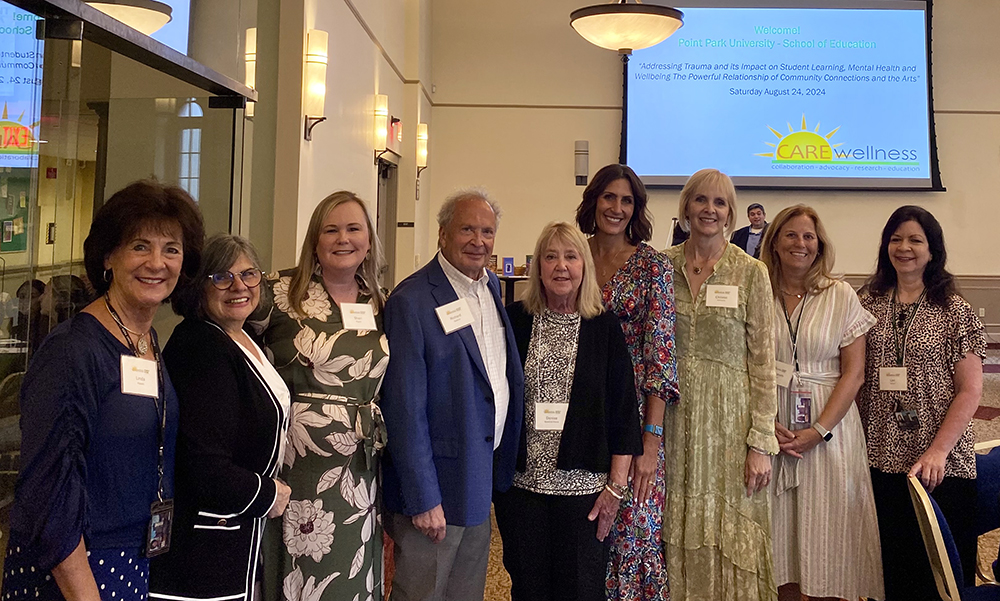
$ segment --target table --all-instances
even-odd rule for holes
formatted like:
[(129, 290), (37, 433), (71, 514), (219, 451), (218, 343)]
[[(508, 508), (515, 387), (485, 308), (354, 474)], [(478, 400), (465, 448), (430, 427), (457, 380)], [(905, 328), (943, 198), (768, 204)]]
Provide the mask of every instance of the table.
[(511, 304), (515, 301), (515, 284), (519, 281), (526, 281), (529, 276), (514, 276), (498, 275), (499, 280), (504, 283), (503, 300), (505, 306)]

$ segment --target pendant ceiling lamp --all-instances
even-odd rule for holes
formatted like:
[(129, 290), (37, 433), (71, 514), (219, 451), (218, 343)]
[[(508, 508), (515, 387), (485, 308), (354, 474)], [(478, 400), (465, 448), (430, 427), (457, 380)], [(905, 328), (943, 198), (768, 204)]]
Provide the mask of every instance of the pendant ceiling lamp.
[(651, 47), (670, 37), (683, 23), (683, 13), (677, 9), (655, 4), (643, 4), (637, 0), (633, 3), (626, 0), (619, 0), (614, 3), (584, 7), (573, 11), (570, 16), (572, 27), (584, 38), (592, 44), (627, 55), (633, 51)]
[(156, 32), (171, 20), (172, 8), (167, 4), (154, 0), (95, 0), (85, 2), (90, 6), (133, 28), (148, 36)]

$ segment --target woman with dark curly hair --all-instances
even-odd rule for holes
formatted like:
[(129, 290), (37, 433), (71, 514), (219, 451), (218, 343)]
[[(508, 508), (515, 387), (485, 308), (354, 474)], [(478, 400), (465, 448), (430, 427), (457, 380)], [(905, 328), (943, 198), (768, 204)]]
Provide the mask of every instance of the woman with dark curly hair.
[(893, 213), (883, 229), (876, 270), (860, 293), (861, 305), (878, 319), (867, 336), (865, 382), (857, 399), (867, 439), (868, 456), (881, 538), (886, 601), (938, 598), (907, 487), (907, 475), (917, 477), (938, 502), (950, 526), (960, 554), (968, 586), (974, 584), (977, 539), (974, 530), (976, 491), (976, 467), (972, 421), (982, 393), (982, 363), (986, 347), (984, 329), (971, 306), (958, 294), (953, 277), (945, 268), (947, 257), (941, 226), (931, 213), (917, 206), (902, 206)]
[(194, 202), (184, 190), (150, 181), (137, 181), (113, 195), (96, 214), (84, 246), (86, 272), (100, 297), (53, 330), (32, 359), (21, 390), (21, 463), (11, 515), (11, 531), (4, 568), (3, 598), (65, 599), (143, 600), (148, 594), (149, 557), (169, 549), (174, 450), (178, 419), (177, 396), (161, 364), (157, 338), (150, 325), (158, 308), (197, 268), (204, 235), (203, 220)]
[(608, 599), (657, 600), (667, 598), (667, 579), (661, 537), (664, 496), (663, 414), (666, 406), (676, 404), (679, 398), (674, 347), (674, 306), (673, 269), (670, 259), (647, 244), (653, 232), (644, 186), (634, 172), (625, 165), (612, 164), (599, 169), (583, 193), (583, 200), (577, 209), (577, 225), (587, 234), (605, 309), (619, 318), (633, 364), (638, 407), (644, 425), (642, 454), (632, 460), (627, 485), (616, 522), (611, 532), (612, 542), (607, 578)]

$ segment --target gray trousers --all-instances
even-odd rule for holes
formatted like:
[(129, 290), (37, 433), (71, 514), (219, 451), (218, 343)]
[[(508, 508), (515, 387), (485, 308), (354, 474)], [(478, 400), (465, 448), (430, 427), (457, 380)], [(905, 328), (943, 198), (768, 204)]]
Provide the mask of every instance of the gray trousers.
[(488, 519), (477, 526), (465, 527), (448, 525), (444, 540), (436, 544), (414, 527), (409, 516), (393, 513), (386, 513), (386, 528), (395, 545), (394, 555), (395, 567), (390, 601), (476, 601), (484, 598), (492, 522)]

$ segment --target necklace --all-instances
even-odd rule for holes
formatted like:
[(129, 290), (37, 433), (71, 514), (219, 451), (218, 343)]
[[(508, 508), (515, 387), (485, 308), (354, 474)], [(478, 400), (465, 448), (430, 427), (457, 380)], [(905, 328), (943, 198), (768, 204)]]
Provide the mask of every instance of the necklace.
[(136, 348), (140, 355), (145, 355), (149, 349), (148, 343), (146, 339), (146, 333), (142, 333), (129, 329), (123, 322), (115, 310), (111, 306), (108, 294), (106, 292), (104, 298), (107, 307), (113, 319), (120, 328), (126, 333), (126, 338), (129, 333), (137, 336)]
[(726, 243), (724, 242), (720, 249), (706, 260), (705, 261), (702, 267), (694, 266), (694, 260), (692, 259), (691, 263), (692, 269), (695, 275), (700, 275), (706, 266), (715, 258), (717, 254), (721, 256), (721, 252), (725, 249)]
[(783, 294), (788, 296), (792, 296), (800, 300), (803, 298), (804, 294), (791, 293), (784, 290), (785, 289), (780, 289)]
[[(610, 269), (612, 269), (610, 275), (614, 274), (618, 267), (618, 260), (624, 251), (630, 247), (626, 244), (623, 248), (619, 249), (612, 257), (610, 264)], [(606, 265), (602, 265), (600, 269), (601, 279), (607, 281), (609, 278), (608, 268)]]

